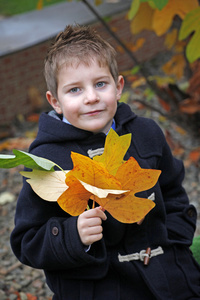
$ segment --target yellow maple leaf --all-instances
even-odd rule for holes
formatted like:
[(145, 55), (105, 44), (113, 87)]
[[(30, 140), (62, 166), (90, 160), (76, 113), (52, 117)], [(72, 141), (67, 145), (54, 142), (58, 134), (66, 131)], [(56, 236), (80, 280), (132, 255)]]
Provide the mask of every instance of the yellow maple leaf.
[(150, 7), (148, 3), (144, 2), (146, 3), (141, 3), (138, 11), (134, 18), (131, 20), (130, 25), (130, 29), (133, 35), (140, 33), (143, 30), (147, 29), (148, 30), (152, 30), (152, 20), (154, 12), (154, 10)]
[(178, 31), (175, 27), (172, 31), (167, 34), (166, 33), (165, 41), (164, 43), (167, 48), (170, 49), (174, 46), (177, 40), (178, 35)]
[(126, 43), (127, 48), (133, 52), (135, 52), (139, 50), (144, 45), (145, 41), (145, 39), (143, 38), (138, 38), (135, 43), (136, 44), (130, 43)]
[(199, 5), (197, 0), (169, 0), (169, 1), (165, 7), (161, 10), (156, 9), (153, 15), (152, 20), (152, 27), (158, 36), (160, 36), (167, 32), (170, 27), (171, 27), (173, 20), (173, 19), (177, 14), (183, 20), (187, 13), (194, 9), (198, 7)]
[(78, 179), (79, 180), (96, 187), (106, 189), (121, 189), (121, 185), (119, 181), (107, 170), (103, 164), (91, 159), (90, 158), (83, 155), (77, 153), (71, 152), (71, 156), (73, 163), (73, 169), (67, 174), (66, 175), (66, 181), (67, 183), (67, 178), (72, 175)]
[(177, 41), (175, 45), (175, 52), (178, 53), (183, 53), (186, 45), (187, 44), (186, 41)]
[(167, 63), (162, 66), (163, 71), (167, 74), (170, 75), (175, 75), (177, 79), (181, 79), (184, 73), (184, 71), (186, 63), (185, 59), (182, 53), (181, 53), (173, 56)]
[(132, 88), (134, 89), (138, 87), (146, 84), (146, 78), (144, 77), (140, 77), (139, 79), (135, 80), (134, 81), (131, 85)]
[(113, 130), (111, 129), (106, 139), (105, 144), (104, 151), (102, 155), (93, 157), (95, 158), (92, 159), (97, 162), (101, 162), (108, 171), (110, 174), (115, 175), (120, 165), (124, 163), (124, 157), (130, 145), (131, 141), (131, 134), (128, 134), (120, 136)]

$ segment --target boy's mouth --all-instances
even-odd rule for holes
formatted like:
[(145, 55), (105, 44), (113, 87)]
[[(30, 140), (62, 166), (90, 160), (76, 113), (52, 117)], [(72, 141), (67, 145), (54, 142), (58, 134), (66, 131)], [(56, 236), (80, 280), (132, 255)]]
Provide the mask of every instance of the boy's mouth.
[(85, 113), (86, 116), (93, 116), (97, 115), (103, 111), (104, 110), (96, 110), (92, 111)]

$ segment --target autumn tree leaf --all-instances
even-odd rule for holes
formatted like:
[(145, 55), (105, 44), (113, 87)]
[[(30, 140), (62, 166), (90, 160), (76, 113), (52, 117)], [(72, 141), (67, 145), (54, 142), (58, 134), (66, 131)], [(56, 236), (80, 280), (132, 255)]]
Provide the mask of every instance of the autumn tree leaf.
[(176, 28), (175, 27), (172, 31), (166, 34), (164, 45), (165, 43), (165, 45), (169, 50), (172, 49), (172, 48), (175, 44), (177, 40), (178, 34), (178, 32)]
[(190, 34), (194, 33), (191, 38), (186, 48), (186, 55), (189, 62), (191, 63), (200, 58), (200, 11), (200, 7), (198, 7), (189, 12), (183, 21), (179, 34), (179, 40), (183, 40), (189, 36)]
[(162, 10), (166, 4), (167, 4), (169, 0), (132, 0), (132, 1), (129, 12), (128, 13), (128, 19), (131, 20), (135, 17), (136, 13), (137, 13), (141, 3), (145, 2), (149, 2), (148, 3), (151, 7), (155, 9), (156, 8), (160, 10)]
[(140, 0), (132, 0), (131, 6), (129, 11), (128, 14), (128, 19), (131, 20), (134, 18), (139, 8), (140, 4)]
[(39, 170), (34, 170), (30, 172), (24, 171), (20, 172), (21, 175), (27, 178), (29, 178), (27, 181), (35, 192), (37, 194), (43, 199), (49, 201), (57, 201), (57, 200), (63, 193), (68, 187), (65, 182), (66, 174), (67, 171), (64, 172), (60, 171), (51, 172)]
[(102, 155), (93, 157), (95, 158), (92, 159), (97, 162), (101, 162), (108, 171), (110, 174), (115, 175), (120, 165), (124, 163), (124, 157), (130, 145), (131, 141), (131, 134), (128, 134), (120, 136), (112, 129), (111, 129), (106, 139), (105, 144), (104, 151)]
[(47, 159), (28, 153), (19, 150), (13, 149), (13, 151), (14, 155), (6, 155), (4, 154), (0, 155), (0, 168), (12, 168), (21, 165), (23, 165), (28, 168), (33, 169), (43, 170), (54, 171), (54, 166), (58, 166), (55, 163)]
[(167, 63), (166, 63), (162, 66), (162, 70), (168, 75), (173, 75), (177, 77), (175, 78), (181, 79), (183, 77), (185, 65), (186, 65), (186, 62), (182, 53), (174, 55)]
[(194, 149), (189, 153), (189, 158), (191, 161), (192, 162), (196, 164), (196, 163), (200, 162), (200, 147), (198, 147)]
[(132, 157), (130, 157), (129, 160), (119, 167), (119, 168), (116, 174), (116, 179), (120, 181), (123, 189), (130, 190), (135, 193), (136, 193), (147, 190), (153, 187), (156, 183), (159, 177), (161, 172), (160, 170), (152, 169), (145, 169), (141, 168), (136, 160)]
[(160, 175), (161, 171), (157, 170), (146, 169), (142, 169), (134, 158), (130, 156), (129, 160), (120, 166), (116, 174), (116, 179), (120, 180), (123, 190), (130, 190), (130, 192), (126, 194), (118, 195), (110, 195), (105, 199), (100, 199), (95, 196), (95, 201), (100, 205), (106, 209), (112, 216), (121, 222), (126, 223), (132, 223), (140, 221), (155, 205), (151, 200), (143, 198), (136, 197), (135, 194), (142, 191), (147, 190), (153, 187), (156, 183)]
[(128, 103), (128, 102), (130, 98), (130, 92), (128, 91), (122, 93), (119, 103), (120, 102)]
[[(171, 77), (173, 76), (168, 76), (152, 75), (154, 76), (149, 76), (148, 78), (149, 80), (153, 80), (157, 82), (158, 85), (162, 87), (167, 85), (170, 84), (174, 84), (175, 80)], [(171, 72), (168, 73), (171, 74)]]
[(110, 173), (109, 172), (103, 164), (91, 159), (90, 158), (83, 155), (77, 153), (71, 152), (71, 156), (73, 163), (73, 168), (70, 172), (66, 174), (66, 181), (67, 183), (67, 178), (72, 175), (77, 178), (77, 179), (93, 186), (95, 186), (99, 188), (110, 189), (121, 189), (121, 185), (119, 181)]
[(123, 223), (133, 223), (138, 222), (142, 219), (148, 214), (150, 210), (152, 210), (155, 205), (155, 203), (151, 200), (137, 197), (132, 194), (127, 195), (129, 196), (124, 196), (124, 195), (117, 197), (113, 195), (109, 195), (106, 199), (97, 199), (97, 197), (95, 197), (95, 201), (111, 214), (114, 218)]
[(185, 113), (188, 114), (193, 114), (199, 112), (200, 112), (200, 96), (198, 95), (195, 96), (188, 99), (183, 100), (179, 105), (179, 107), (180, 111)]
[(153, 30), (152, 25), (152, 20), (154, 12), (154, 9), (151, 8), (148, 3), (141, 3), (138, 11), (134, 18), (131, 20), (130, 27), (132, 34), (137, 34), (143, 30), (147, 29), (148, 30)]
[(137, 88), (139, 86), (146, 85), (146, 78), (145, 77), (141, 77), (139, 78), (132, 83), (131, 86), (133, 89)]
[(105, 189), (101, 189), (94, 186), (92, 186), (84, 182), (80, 181), (79, 181), (87, 191), (91, 192), (91, 194), (100, 198), (104, 198), (108, 196), (108, 194), (112, 194), (117, 195), (124, 194), (130, 191), (128, 190), (117, 190)]
[(197, 8), (199, 5), (197, 0), (183, 0), (185, 1), (179, 0), (170, 0), (167, 4), (160, 12), (157, 8), (153, 14), (152, 23), (152, 27), (158, 36), (160, 36), (167, 32), (171, 26), (174, 18), (177, 14), (181, 19), (184, 19), (187, 13), (188, 13), (193, 9)]
[(92, 186), (91, 185), (86, 183), (79, 180), (75, 177), (69, 172), (65, 182), (68, 187), (64, 192), (58, 199), (58, 203), (63, 210), (64, 210), (71, 215), (76, 216), (77, 216), (81, 213), (84, 212), (87, 207), (89, 199), (96, 199), (93, 197), (101, 198), (106, 197), (111, 194), (117, 194), (117, 195), (126, 193), (127, 191), (118, 190), (102, 189)]
[(126, 45), (130, 51), (131, 50), (133, 52), (135, 52), (139, 50), (144, 45), (145, 41), (145, 39), (143, 38), (139, 38), (137, 39), (135, 44), (130, 43), (126, 43)]
[(89, 199), (92, 194), (86, 190), (77, 178), (76, 178), (68, 173), (67, 179), (66, 183), (68, 184), (69, 188), (65, 190), (61, 196), (59, 197), (57, 201), (61, 208), (69, 214), (73, 216), (77, 216), (84, 212), (88, 204)]
[(153, 8), (153, 5), (155, 9), (156, 8), (160, 10), (162, 10), (167, 4), (169, 0), (152, 0), (148, 1), (149, 5), (150, 3)]

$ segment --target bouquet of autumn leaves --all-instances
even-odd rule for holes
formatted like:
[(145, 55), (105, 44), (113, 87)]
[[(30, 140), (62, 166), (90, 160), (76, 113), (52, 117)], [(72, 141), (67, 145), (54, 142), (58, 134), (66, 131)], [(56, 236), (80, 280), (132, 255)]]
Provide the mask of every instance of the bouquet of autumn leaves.
[[(156, 205), (152, 200), (135, 196), (136, 193), (152, 188), (157, 182), (161, 172), (160, 170), (150, 169), (142, 169), (136, 160), (131, 156), (126, 162), (123, 159), (130, 145), (131, 139), (131, 134), (119, 136), (112, 128), (107, 135), (103, 154), (92, 159), (86, 156), (71, 151), (71, 158), (73, 162), (73, 170), (64, 170), (52, 161), (18, 150), (13, 150), (14, 155), (0, 155), (0, 168), (10, 168), (15, 167), (21, 164), (33, 170), (20, 172), (24, 177), (28, 178), (27, 181), (31, 186), (35, 193), (43, 199), (47, 201), (57, 202), (62, 209), (72, 216), (77, 216), (88, 209), (88, 202), (90, 198), (97, 203), (106, 210), (117, 220), (124, 223), (130, 223), (139, 222)], [(60, 171), (54, 170), (55, 165)]]

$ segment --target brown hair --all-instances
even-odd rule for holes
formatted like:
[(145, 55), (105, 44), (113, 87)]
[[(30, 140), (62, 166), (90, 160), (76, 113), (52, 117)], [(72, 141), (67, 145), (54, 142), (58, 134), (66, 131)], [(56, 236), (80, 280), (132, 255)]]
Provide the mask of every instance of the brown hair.
[(70, 25), (66, 27), (64, 31), (58, 34), (55, 40), (50, 47), (47, 54), (45, 61), (44, 71), (44, 75), (46, 80), (48, 90), (52, 93), (55, 98), (57, 98), (57, 78), (58, 72), (60, 68), (63, 64), (69, 65), (83, 63), (88, 65), (95, 59), (97, 59), (100, 66), (104, 66), (107, 65), (116, 83), (117, 82), (118, 76), (118, 68), (116, 60), (116, 52), (112, 46), (108, 42), (104, 40), (97, 34), (95, 30), (90, 27), (86, 26), (74, 25), (75, 26)]

